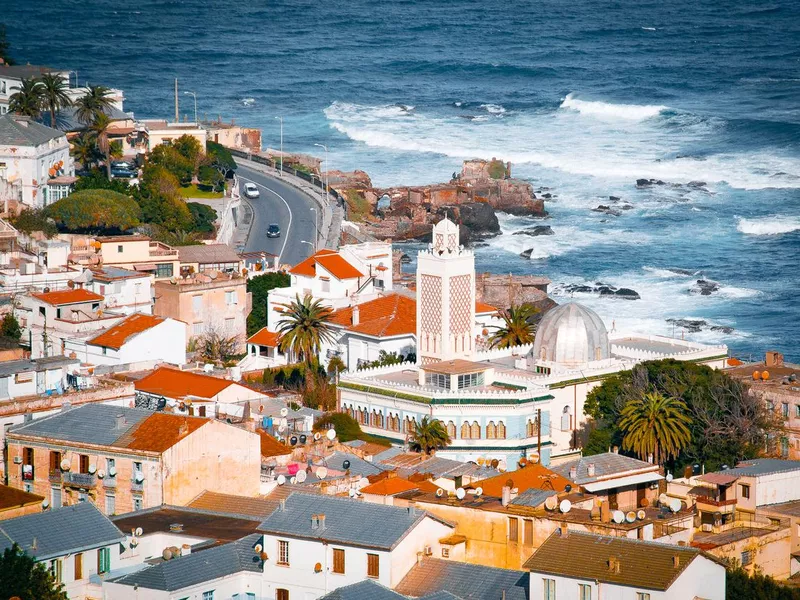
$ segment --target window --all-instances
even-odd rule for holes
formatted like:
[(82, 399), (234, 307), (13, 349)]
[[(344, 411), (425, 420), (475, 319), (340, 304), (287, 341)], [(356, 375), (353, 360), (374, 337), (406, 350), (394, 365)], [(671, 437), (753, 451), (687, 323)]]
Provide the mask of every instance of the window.
[(800, 404), (796, 404), (798, 405), (795, 405), (795, 416), (796, 418), (800, 418)]
[(62, 507), (61, 495), (62, 489), (60, 485), (58, 486), (51, 486), (51, 505), (53, 509)]
[(784, 419), (788, 419), (789, 415), (789, 404), (784, 402), (783, 404), (782, 402), (782, 414)]
[(227, 332), (232, 333), (235, 331), (235, 319), (233, 318), (226, 318), (225, 321), (225, 328)]
[(27, 492), (28, 493), (33, 493), (33, 484), (29, 482), (25, 482), (23, 485), (23, 491)]
[(430, 385), (436, 387), (447, 389), (451, 388), (450, 387), (450, 377), (444, 374), (436, 373), (432, 373), (426, 372), (425, 379), (426, 385)]
[(238, 303), (236, 291), (226, 291), (225, 294), (225, 303), (228, 305), (235, 305)]
[(115, 459), (111, 458), (107, 458), (106, 461), (106, 465), (108, 473), (108, 475), (112, 477), (115, 475), (111, 473), (112, 468), (113, 469), (115, 470)]
[(137, 511), (142, 510), (143, 506), (143, 499), (141, 495), (132, 495), (133, 511)]
[(89, 455), (79, 455), (79, 472), (83, 474), (89, 474)]
[(202, 301), (203, 299), (201, 295), (192, 296), (192, 306), (194, 314), (200, 314), (202, 307)]
[(78, 502), (81, 503), (86, 502), (88, 501), (88, 497), (87, 493), (83, 491), (79, 491), (78, 494)]
[(115, 515), (115, 495), (112, 493), (107, 493), (105, 500), (105, 511), (106, 515)]
[(456, 437), (456, 426), (454, 422), (452, 421), (448, 421), (446, 428), (448, 435), (451, 439), (455, 439)]
[(505, 425), (501, 420), (497, 425), (497, 439), (505, 439), (506, 437), (506, 429)]
[(488, 421), (486, 428), (486, 439), (496, 439), (497, 433), (497, 429), (494, 421)]
[(592, 596), (591, 591), (591, 586), (587, 584), (579, 584), (579, 600), (591, 600)]
[(46, 311), (44, 307), (39, 307), (39, 316), (44, 317), (46, 316)]
[(330, 280), (328, 279), (321, 279), (321, 291), (324, 292), (330, 292)]
[(79, 580), (83, 578), (83, 553), (78, 553), (74, 555), (74, 579)]
[(449, 558), (450, 556), (450, 548), (444, 547), (443, 548), (442, 546), (441, 551), (442, 558)]
[(117, 252), (119, 253), (123, 253), (124, 251), (124, 246), (122, 245), (118, 245), (117, 248)]
[(60, 559), (56, 559), (50, 562), (50, 571), (54, 579), (58, 582), (62, 582), (63, 571), (63, 567)]
[(200, 406), (198, 409), (198, 416), (202, 417), (206, 417), (206, 406)]
[(278, 564), (283, 565), (290, 565), (289, 550), (289, 541), (280, 540), (278, 543)]
[(551, 579), (543, 579), (543, 600), (556, 600), (555, 591), (555, 580)]
[(289, 600), (289, 591), (285, 589), (279, 588), (277, 589), (276, 590), (276, 600)]
[(475, 420), (470, 427), (470, 435), (471, 439), (481, 439), (481, 429), (479, 423)]
[(203, 322), (193, 323), (193, 334), (194, 336), (198, 336), (202, 335), (203, 331)]
[(367, 553), (367, 576), (373, 578), (379, 578), (379, 556), (376, 554), (371, 554)]
[(209, 590), (211, 591), (204, 591), (202, 594), (202, 600), (214, 600), (214, 590)]
[(466, 422), (462, 423), (461, 430), (461, 436), (459, 436), (463, 439), (470, 439), (470, 428), (469, 423), (465, 421)]
[(97, 573), (102, 574), (106, 573), (110, 571), (110, 548), (99, 548), (97, 555), (98, 562), (97, 563)]
[(173, 263), (162, 263), (156, 265), (155, 278), (167, 278), (173, 276)]
[(637, 600), (650, 600), (651, 597), (649, 593), (641, 592), (637, 592)]
[(333, 549), (333, 572), (339, 574), (345, 574), (345, 553), (344, 549)]
[(741, 553), (741, 566), (743, 567), (747, 566), (752, 563), (752, 551), (750, 550), (746, 550)]
[(51, 474), (55, 475), (60, 472), (60, 464), (62, 460), (62, 453), (55, 451), (50, 451), (50, 462), (49, 469)]
[(61, 320), (62, 316), (61, 308), (57, 308), (56, 311), (56, 318)]
[(789, 441), (788, 437), (782, 437), (780, 441), (781, 443), (781, 454), (782, 458), (786, 459), (789, 455)]
[(458, 375), (458, 389), (461, 389), (480, 386), (484, 384), (484, 373), (470, 373), (472, 374)]
[(529, 519), (525, 519), (523, 522), (523, 544), (529, 545), (533, 545), (533, 521)]
[(744, 484), (740, 484), (740, 493), (741, 497), (745, 499), (749, 499), (750, 497), (750, 485)]
[(520, 523), (516, 517), (509, 517), (508, 521), (509, 527), (509, 532), (508, 537), (510, 542), (517, 542), (519, 537), (518, 527)]

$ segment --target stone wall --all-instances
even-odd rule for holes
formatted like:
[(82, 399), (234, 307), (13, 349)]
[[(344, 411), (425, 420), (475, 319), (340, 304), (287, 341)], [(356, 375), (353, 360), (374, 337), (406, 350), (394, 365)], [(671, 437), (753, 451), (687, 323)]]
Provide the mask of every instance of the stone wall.
[(488, 273), (476, 273), (476, 299), (499, 308), (507, 308), (513, 305), (532, 304), (545, 311), (551, 308), (556, 304), (547, 296), (547, 290), (550, 280), (545, 277), (529, 275), (499, 275)]

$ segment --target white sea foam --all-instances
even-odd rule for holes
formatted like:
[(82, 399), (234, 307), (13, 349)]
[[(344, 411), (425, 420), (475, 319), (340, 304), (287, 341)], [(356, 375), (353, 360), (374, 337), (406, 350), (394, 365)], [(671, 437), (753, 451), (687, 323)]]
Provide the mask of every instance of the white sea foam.
[(669, 108), (662, 105), (643, 105), (615, 104), (599, 101), (591, 101), (581, 100), (575, 97), (574, 93), (569, 93), (561, 104), (559, 108), (575, 110), (582, 114), (604, 119), (624, 119), (628, 120), (639, 121), (657, 116), (662, 112)]
[(800, 230), (800, 217), (775, 215), (767, 217), (748, 219), (739, 217), (737, 227), (738, 231), (745, 234), (759, 236), (784, 234)]
[(654, 27), (641, 27), (642, 30), (649, 31), (656, 31), (656, 28)]
[(492, 104), (488, 104), (484, 104), (480, 105), (480, 108), (492, 114), (498, 115), (506, 113), (506, 110), (502, 105)]

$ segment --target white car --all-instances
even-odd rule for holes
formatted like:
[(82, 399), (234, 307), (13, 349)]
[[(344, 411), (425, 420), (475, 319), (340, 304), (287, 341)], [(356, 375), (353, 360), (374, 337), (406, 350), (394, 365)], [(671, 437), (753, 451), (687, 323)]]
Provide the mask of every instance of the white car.
[(258, 198), (260, 194), (258, 189), (255, 184), (249, 182), (244, 184), (243, 193), (246, 197), (251, 198)]

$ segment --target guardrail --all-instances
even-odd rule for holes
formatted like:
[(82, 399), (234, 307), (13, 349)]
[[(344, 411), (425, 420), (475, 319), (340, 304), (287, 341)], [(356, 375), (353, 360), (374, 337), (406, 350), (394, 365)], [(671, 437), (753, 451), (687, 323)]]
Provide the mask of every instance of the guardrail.
[[(301, 170), (295, 169), (290, 165), (266, 157), (236, 149), (228, 148), (231, 155), (265, 165), (300, 178), (310, 183), (325, 193), (326, 187), (324, 181), (314, 175)], [(343, 206), (345, 205), (345, 199), (334, 189), (328, 186), (327, 193)]]

